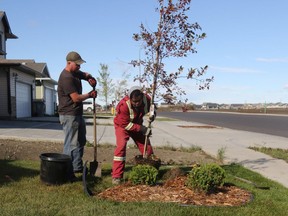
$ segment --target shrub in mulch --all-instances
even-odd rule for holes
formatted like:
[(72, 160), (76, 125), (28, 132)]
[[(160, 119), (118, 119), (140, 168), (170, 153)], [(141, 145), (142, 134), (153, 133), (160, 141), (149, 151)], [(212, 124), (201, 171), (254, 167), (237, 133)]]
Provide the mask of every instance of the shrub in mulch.
[(218, 165), (219, 164), (215, 164), (211, 163), (212, 164), (204, 164), (200, 166), (195, 167), (189, 172), (188, 177), (186, 183), (186, 185), (188, 188), (209, 193), (216, 189), (220, 186), (223, 186), (226, 175), (225, 170)]
[(155, 185), (136, 185), (129, 181), (125, 183), (108, 189), (98, 194), (97, 197), (113, 201), (122, 202), (170, 202), (177, 203), (181, 205), (213, 206), (238, 206), (246, 204), (252, 200), (252, 194), (248, 191), (233, 185), (225, 184), (221, 186), (212, 188), (214, 189), (208, 193), (204, 191), (195, 190), (190, 188), (186, 186), (188, 175), (184, 174), (177, 168), (173, 171), (168, 171), (168, 173), (172, 173), (176, 175), (170, 178), (169, 175), (170, 174), (164, 175), (166, 180), (162, 184), (159, 183)]
[(138, 165), (133, 167), (131, 172), (129, 174), (129, 182), (130, 180), (132, 184), (137, 185), (141, 184), (150, 185), (155, 185), (156, 183), (157, 177), (159, 172), (158, 171), (155, 167), (148, 165)]

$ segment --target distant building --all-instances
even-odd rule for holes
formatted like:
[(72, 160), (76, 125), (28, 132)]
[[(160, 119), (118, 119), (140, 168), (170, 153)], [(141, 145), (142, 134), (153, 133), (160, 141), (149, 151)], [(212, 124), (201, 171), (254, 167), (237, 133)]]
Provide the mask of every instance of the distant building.
[(201, 109), (203, 110), (218, 109), (219, 108), (219, 104), (215, 103), (203, 103)]

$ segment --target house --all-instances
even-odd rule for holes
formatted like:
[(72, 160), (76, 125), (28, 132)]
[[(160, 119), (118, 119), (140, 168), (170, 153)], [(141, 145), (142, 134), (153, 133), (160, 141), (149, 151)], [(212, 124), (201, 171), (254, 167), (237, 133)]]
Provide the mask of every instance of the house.
[(209, 110), (214, 109), (214, 110), (219, 108), (219, 104), (215, 103), (213, 103), (205, 102), (204, 104), (203, 102), (201, 109), (204, 110)]
[(37, 63), (32, 59), (6, 59), (7, 52), (6, 45), (7, 39), (17, 39), (18, 37), (11, 32), (8, 20), (5, 12), (0, 11), (0, 95), (1, 99), (0, 110), (0, 118), (12, 119), (26, 117), (48, 115), (54, 115), (56, 106), (56, 93), (55, 86), (57, 82), (51, 78), (46, 63)]
[[(55, 85), (59, 84), (55, 81), (56, 80), (51, 79), (48, 68), (46, 63), (38, 63), (26, 62), (26, 65), (30, 68), (34, 69), (36, 71), (40, 72), (42, 76), (40, 77), (36, 76), (35, 81), (35, 89), (36, 93), (34, 103), (34, 115), (37, 115), (38, 106), (40, 105), (41, 107), (41, 103), (44, 103), (45, 107), (44, 114), (47, 115), (53, 115), (55, 114), (56, 106), (56, 94)], [(38, 114), (39, 116), (39, 111)]]

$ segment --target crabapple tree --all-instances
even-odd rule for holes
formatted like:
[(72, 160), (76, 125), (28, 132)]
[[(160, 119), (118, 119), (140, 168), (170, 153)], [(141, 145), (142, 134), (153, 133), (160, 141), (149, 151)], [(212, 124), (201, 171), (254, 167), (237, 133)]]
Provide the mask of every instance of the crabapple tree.
[(210, 84), (215, 77), (203, 78), (206, 74), (208, 66), (197, 68), (190, 67), (186, 69), (181, 65), (174, 71), (169, 71), (165, 70), (165, 59), (172, 58), (181, 58), (188, 57), (188, 54), (197, 53), (195, 46), (198, 42), (206, 37), (206, 33), (201, 33), (202, 29), (198, 23), (189, 23), (187, 13), (190, 9), (191, 0), (157, 0), (160, 5), (156, 9), (157, 15), (159, 12), (159, 19), (156, 31), (152, 31), (143, 24), (140, 25), (140, 32), (133, 34), (134, 41), (140, 42), (145, 56), (142, 60), (132, 60), (131, 63), (134, 66), (141, 66), (145, 69), (143, 73), (135, 76), (134, 80), (139, 80), (140, 83), (147, 84), (145, 87), (147, 92), (152, 93), (152, 102), (154, 102), (156, 97), (163, 100), (167, 103), (173, 104), (177, 100), (177, 96), (186, 94), (184, 90), (179, 86), (177, 82), (179, 78), (185, 78), (199, 81), (198, 84), (199, 90), (209, 89)]

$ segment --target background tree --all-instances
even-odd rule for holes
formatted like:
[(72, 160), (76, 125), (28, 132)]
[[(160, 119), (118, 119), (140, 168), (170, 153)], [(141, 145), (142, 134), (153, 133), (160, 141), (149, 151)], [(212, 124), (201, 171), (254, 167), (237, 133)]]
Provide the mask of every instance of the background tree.
[[(199, 84), (199, 90), (209, 89), (209, 84), (213, 81), (214, 77), (204, 79), (200, 79), (206, 72), (208, 68), (207, 65), (200, 68), (189, 68), (184, 76), (184, 66), (179, 66), (177, 71), (169, 72), (164, 69), (164, 59), (171, 57), (185, 57), (189, 54), (197, 52), (194, 45), (206, 37), (206, 33), (197, 33), (203, 31), (198, 23), (189, 24), (188, 17), (186, 14), (190, 9), (191, 0), (180, 0), (172, 2), (172, 0), (158, 0), (159, 6), (156, 10), (159, 14), (159, 19), (157, 31), (152, 32), (142, 24), (140, 26), (140, 33), (134, 34), (133, 36), (134, 40), (141, 42), (144, 50), (145, 58), (144, 60), (132, 60), (131, 63), (135, 66), (144, 66), (144, 73), (135, 77), (135, 80), (138, 80), (142, 83), (147, 83), (146, 90), (152, 94), (152, 101), (154, 102), (155, 95), (161, 98), (163, 98), (166, 103), (174, 103), (177, 98), (176, 95), (185, 95), (185, 91), (178, 85), (177, 80), (179, 78), (196, 79)], [(165, 91), (160, 92), (161, 87)]]
[(125, 94), (127, 90), (128, 85), (128, 81), (130, 77), (130, 74), (127, 73), (127, 71), (126, 71), (122, 72), (122, 74), (121, 79), (117, 80), (115, 86), (115, 104), (117, 104)]
[(108, 70), (108, 65), (102, 64), (100, 64), (101, 69), (98, 71), (100, 76), (98, 78), (97, 76), (98, 86), (99, 84), (98, 94), (100, 98), (104, 98), (102, 99), (105, 103), (105, 110), (107, 113), (108, 107), (108, 101), (113, 94), (114, 90), (114, 83), (113, 85), (112, 80), (110, 77), (110, 73)]

